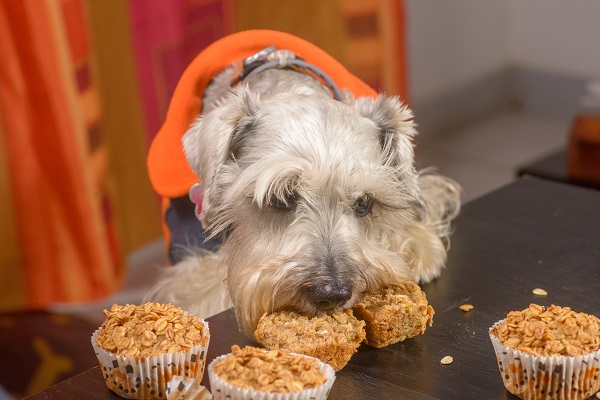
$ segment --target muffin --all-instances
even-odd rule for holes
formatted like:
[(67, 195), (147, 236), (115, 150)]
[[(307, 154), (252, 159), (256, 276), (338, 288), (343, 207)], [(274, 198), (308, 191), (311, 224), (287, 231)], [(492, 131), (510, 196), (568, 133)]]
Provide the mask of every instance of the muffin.
[(139, 399), (164, 399), (169, 390), (169, 384), (175, 376), (201, 381), (204, 372), (206, 353), (210, 337), (208, 325), (205, 321), (170, 304), (146, 303), (139, 306), (128, 304), (124, 306), (114, 304), (110, 310), (103, 310), (106, 318), (102, 325), (92, 336), (92, 343), (99, 361), (107, 386), (121, 397)]
[(292, 311), (284, 311), (263, 315), (259, 321), (254, 335), (257, 341), (270, 350), (284, 349), (292, 352), (315, 357), (330, 365), (337, 371), (344, 367), (358, 348), (365, 337), (364, 322), (357, 320), (352, 314), (351, 310), (337, 312), (311, 317), (304, 316)]
[(247, 346), (243, 348), (233, 345), (230, 354), (221, 356), (213, 360), (208, 367), (209, 378), (213, 395), (215, 400), (224, 399), (277, 399), (281, 400), (312, 399), (318, 400), (327, 398), (335, 379), (335, 373), (332, 367), (315, 358), (291, 353), (284, 350), (268, 350)]
[(376, 293), (368, 293), (353, 308), (354, 315), (365, 322), (366, 337), (365, 343), (376, 348), (381, 348), (424, 333), (428, 324), (431, 327), (434, 310), (428, 303), (425, 294), (418, 285), (410, 281), (406, 281), (400, 285), (391, 286)]
[(600, 319), (592, 315), (573, 311), (568, 307), (551, 306), (547, 308), (532, 303), (527, 309), (510, 312), (505, 319), (498, 322), (491, 327), (489, 333), (494, 347), (499, 368), (505, 386), (508, 391), (522, 399), (586, 399), (600, 389)]

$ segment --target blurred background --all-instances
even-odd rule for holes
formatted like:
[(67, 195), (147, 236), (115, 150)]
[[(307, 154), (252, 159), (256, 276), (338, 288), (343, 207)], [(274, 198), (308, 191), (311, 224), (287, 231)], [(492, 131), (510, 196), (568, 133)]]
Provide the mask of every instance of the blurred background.
[(400, 96), (413, 107), (420, 130), (416, 152), (419, 167), (437, 166), (438, 171), (457, 180), (464, 187), (464, 201), (470, 201), (518, 178), (520, 168), (550, 155), (564, 161), (576, 117), (600, 114), (600, 23), (600, 1), (522, 0), (288, 0), (0, 0), (0, 349), (0, 399), (22, 398), (97, 365), (89, 340), (92, 332), (103, 321), (102, 309), (116, 303), (139, 303), (166, 260), (162, 237), (160, 201), (149, 183), (146, 166), (147, 151), (163, 120), (178, 79), (194, 56), (211, 42), (230, 33), (251, 28), (270, 28), (292, 33), (317, 44), (378, 90)]

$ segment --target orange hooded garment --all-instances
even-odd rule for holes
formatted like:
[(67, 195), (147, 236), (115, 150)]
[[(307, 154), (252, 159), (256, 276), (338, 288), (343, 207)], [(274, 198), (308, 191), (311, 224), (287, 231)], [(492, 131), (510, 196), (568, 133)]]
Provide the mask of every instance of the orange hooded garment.
[(289, 49), (305, 61), (318, 67), (331, 77), (340, 89), (348, 89), (356, 96), (377, 97), (377, 92), (361, 80), (352, 74), (342, 65), (318, 47), (302, 39), (286, 33), (267, 30), (249, 30), (227, 36), (215, 42), (198, 54), (185, 71), (179, 81), (170, 103), (165, 122), (154, 139), (149, 151), (148, 168), (151, 182), (156, 192), (162, 196), (168, 198), (187, 196), (191, 186), (200, 180), (188, 165), (183, 150), (181, 139), (184, 134), (199, 115), (202, 109), (202, 98), (204, 91), (214, 76), (230, 66), (250, 56), (271, 45), (275, 45), (277, 49)]

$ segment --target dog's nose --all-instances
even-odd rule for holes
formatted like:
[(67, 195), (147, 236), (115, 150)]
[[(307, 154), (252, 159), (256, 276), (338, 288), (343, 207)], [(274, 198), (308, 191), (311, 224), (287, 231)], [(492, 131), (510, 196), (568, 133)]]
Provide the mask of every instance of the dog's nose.
[(327, 282), (320, 285), (316, 285), (311, 288), (309, 295), (312, 302), (317, 308), (323, 311), (333, 310), (345, 304), (352, 296), (351, 287), (345, 282)]

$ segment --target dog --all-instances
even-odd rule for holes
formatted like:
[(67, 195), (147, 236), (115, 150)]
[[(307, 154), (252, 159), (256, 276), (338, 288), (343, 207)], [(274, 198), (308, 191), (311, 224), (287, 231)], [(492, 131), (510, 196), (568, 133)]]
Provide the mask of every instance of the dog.
[(336, 87), (335, 79), (297, 56), (293, 51), (271, 47), (245, 59), (242, 67), (231, 66), (214, 76), (204, 93), (202, 111), (182, 138), (183, 150), (190, 168), (200, 178), (202, 194), (199, 217), (208, 239), (219, 239), (222, 243), (213, 250), (196, 250), (174, 266), (166, 268), (158, 283), (149, 293), (145, 300), (171, 302), (204, 318), (233, 306), (240, 330), (251, 337), (263, 313), (292, 309), (308, 316), (351, 308), (364, 293), (407, 280), (425, 283), (439, 276), (444, 268), (453, 220), (460, 211), (461, 188), (454, 180), (429, 171), (416, 172), (414, 157), (414, 140), (417, 133), (412, 111), (395, 96), (356, 97), (350, 91)]

